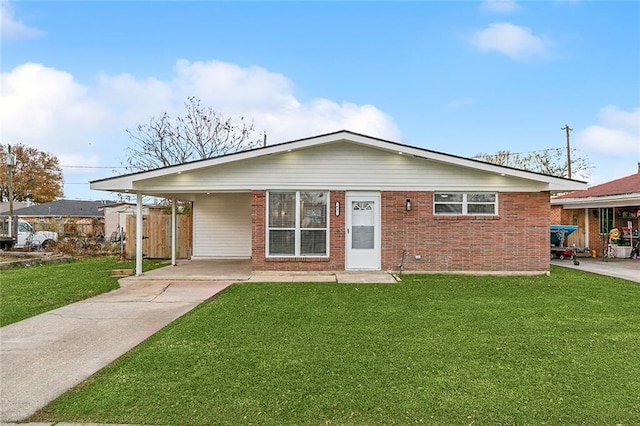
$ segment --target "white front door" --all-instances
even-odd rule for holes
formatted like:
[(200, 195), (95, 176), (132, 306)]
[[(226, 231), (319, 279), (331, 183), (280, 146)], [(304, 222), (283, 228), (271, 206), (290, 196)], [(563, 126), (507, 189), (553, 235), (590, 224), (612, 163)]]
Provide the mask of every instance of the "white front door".
[(380, 258), (380, 193), (358, 193), (346, 193), (346, 270), (380, 270), (381, 265)]

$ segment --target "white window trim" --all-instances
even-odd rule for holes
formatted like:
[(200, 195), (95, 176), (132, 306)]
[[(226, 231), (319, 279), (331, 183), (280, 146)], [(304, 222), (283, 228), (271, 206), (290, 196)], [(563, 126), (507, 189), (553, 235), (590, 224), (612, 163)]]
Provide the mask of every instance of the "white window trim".
[[(294, 258), (299, 257), (324, 259), (330, 257), (330, 212), (330, 191), (326, 190), (273, 190), (266, 193), (265, 226), (265, 254), (267, 258)], [(294, 192), (296, 196), (295, 203), (295, 228), (273, 228), (281, 230), (294, 230), (295, 245), (294, 250), (294, 255), (287, 255), (283, 254), (273, 255), (270, 254), (269, 237), (270, 228), (269, 223), (270, 201), (270, 194), (275, 193), (290, 193)], [(326, 206), (326, 228), (302, 228), (299, 226), (300, 222), (300, 192), (323, 192), (327, 195)], [(325, 242), (326, 240), (325, 255), (300, 254), (301, 230), (324, 230), (326, 234)]]
[[(433, 214), (437, 216), (497, 216), (499, 213), (498, 208), (499, 204), (498, 199), (500, 195), (496, 192), (468, 191), (470, 192), (444, 191), (439, 191), (433, 193)], [(494, 205), (494, 213), (468, 213), (468, 204), (477, 204)], [(436, 212), (436, 204), (462, 204), (462, 213), (448, 212), (440, 213)], [(495, 195), (495, 200), (492, 202), (473, 202), (469, 203), (467, 199), (469, 194), (490, 194)], [(448, 203), (435, 201), (438, 194), (461, 194), (463, 198), (462, 202), (456, 202)]]

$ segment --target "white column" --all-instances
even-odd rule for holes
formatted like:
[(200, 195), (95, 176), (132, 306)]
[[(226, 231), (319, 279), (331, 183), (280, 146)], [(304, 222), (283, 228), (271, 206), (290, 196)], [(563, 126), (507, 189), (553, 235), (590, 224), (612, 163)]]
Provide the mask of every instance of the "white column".
[[(590, 247), (590, 237), (589, 233), (590, 225), (590, 213), (591, 209), (587, 208), (584, 209), (585, 227), (585, 234), (584, 239), (585, 237), (584, 246), (586, 248), (593, 249), (593, 247)], [(590, 252), (589, 255), (590, 257)]]
[(172, 198), (171, 205), (171, 210), (172, 214), (171, 221), (171, 247), (172, 265), (175, 266), (176, 264), (176, 253), (177, 249), (176, 244), (177, 226), (176, 209), (176, 200)]
[(142, 275), (142, 271), (143, 249), (142, 247), (143, 243), (143, 225), (142, 202), (142, 194), (138, 193), (137, 195), (136, 218), (136, 276)]

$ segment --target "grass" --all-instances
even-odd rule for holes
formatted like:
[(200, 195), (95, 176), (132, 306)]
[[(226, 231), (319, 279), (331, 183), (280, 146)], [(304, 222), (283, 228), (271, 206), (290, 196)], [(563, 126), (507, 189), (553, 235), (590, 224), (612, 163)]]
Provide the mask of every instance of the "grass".
[(424, 424), (438, 425), (523, 424), (621, 425), (640, 424), (640, 286), (631, 282), (553, 267), (552, 276), (522, 277), (404, 276), (400, 285), (291, 284), (236, 284), (181, 318), (32, 417), (29, 421), (123, 423), (180, 425), (241, 424), (280, 425), (353, 425)]
[[(106, 292), (113, 290), (118, 288), (117, 278), (109, 276), (113, 269), (135, 268), (134, 261), (120, 263), (117, 256), (90, 258), (69, 263), (47, 264), (25, 267), (16, 267), (0, 271), (1, 282), (0, 289), (0, 326), (4, 326), (56, 308)], [(143, 269), (147, 270), (162, 266), (161, 260), (145, 260), (143, 262)]]

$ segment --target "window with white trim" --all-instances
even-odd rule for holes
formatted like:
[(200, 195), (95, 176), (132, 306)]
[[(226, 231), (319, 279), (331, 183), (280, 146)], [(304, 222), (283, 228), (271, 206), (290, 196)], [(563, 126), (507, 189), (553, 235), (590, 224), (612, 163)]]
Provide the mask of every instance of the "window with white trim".
[(434, 215), (497, 215), (497, 193), (481, 193), (434, 193)]
[(324, 191), (274, 191), (268, 193), (267, 202), (267, 226), (266, 247), (268, 256), (298, 257), (299, 256), (324, 257), (328, 256), (328, 212), (329, 204), (328, 200), (329, 194)]

